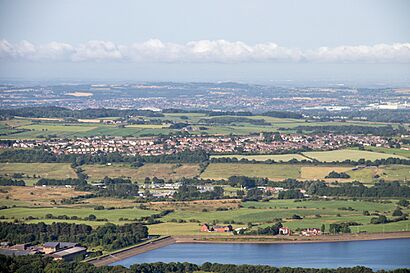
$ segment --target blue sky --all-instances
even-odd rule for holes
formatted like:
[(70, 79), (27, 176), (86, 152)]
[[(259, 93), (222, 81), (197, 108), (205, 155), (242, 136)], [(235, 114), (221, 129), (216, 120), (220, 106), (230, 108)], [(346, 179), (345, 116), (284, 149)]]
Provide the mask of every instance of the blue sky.
[(111, 1), (98, 0), (68, 1), (42, 0), (24, 1), (18, 0), (0, 1), (0, 78), (14, 77), (36, 79), (59, 78), (76, 79), (208, 81), (226, 80), (267, 82), (286, 81), (356, 81), (378, 83), (397, 83), (410, 82), (410, 16), (410, 0), (335, 0), (331, 1), (218, 0), (196, 1), (189, 0)]

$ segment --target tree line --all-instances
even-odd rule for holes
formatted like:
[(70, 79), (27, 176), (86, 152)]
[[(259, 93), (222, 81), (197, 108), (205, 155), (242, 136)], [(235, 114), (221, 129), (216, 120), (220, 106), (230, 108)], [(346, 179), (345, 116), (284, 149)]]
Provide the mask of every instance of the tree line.
[[(266, 265), (240, 265), (212, 263), (207, 262), (201, 265), (184, 262), (161, 263), (163, 262), (135, 264), (128, 268), (121, 266), (106, 266), (96, 267), (88, 263), (74, 262), (54, 261), (51, 257), (47, 257), (39, 255), (19, 256), (8, 256), (0, 255), (0, 272), (9, 273), (24, 273), (28, 272), (39, 273), (127, 273), (192, 273), (198, 271), (220, 273), (247, 273), (251, 272), (256, 273), (372, 273), (376, 272), (369, 268), (360, 266), (349, 268), (324, 269), (304, 268), (295, 268), (285, 267), (279, 268)], [(382, 272), (389, 273), (409, 273), (410, 269), (397, 269), (393, 270), (387, 270)]]
[(0, 117), (12, 117), (17, 116), (31, 118), (66, 118), (87, 119), (91, 119), (109, 117), (125, 117), (136, 116), (157, 117), (161, 117), (165, 116), (161, 113), (148, 110), (128, 109), (130, 110), (110, 109), (105, 108), (91, 109), (73, 110), (66, 108), (61, 107), (45, 106), (40, 107), (27, 107), (12, 109), (0, 109)]

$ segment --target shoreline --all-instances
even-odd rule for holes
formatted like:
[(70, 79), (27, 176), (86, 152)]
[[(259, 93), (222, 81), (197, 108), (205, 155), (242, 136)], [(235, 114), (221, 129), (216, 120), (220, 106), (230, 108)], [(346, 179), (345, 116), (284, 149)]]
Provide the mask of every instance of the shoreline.
[(315, 243), (333, 243), (342, 242), (367, 241), (397, 239), (410, 239), (410, 231), (403, 232), (375, 233), (352, 234), (332, 235), (326, 235), (306, 237), (300, 236), (249, 236), (245, 235), (239, 236), (226, 236), (204, 235), (169, 236), (163, 237), (154, 241), (149, 241), (145, 243), (123, 249), (110, 254), (94, 258), (85, 262), (98, 266), (104, 266), (144, 253), (173, 244), (187, 244), (191, 243), (200, 244), (292, 244)]
[(245, 235), (241, 236), (221, 236), (209, 235), (175, 236), (171, 236), (175, 239), (176, 243), (204, 243), (227, 244), (231, 243), (238, 244), (285, 244), (308, 243), (335, 243), (339, 242), (362, 241), (384, 240), (393, 239), (410, 239), (410, 231), (405, 231), (403, 232), (373, 233), (351, 234), (329, 235), (313, 236), (309, 237), (299, 236), (249, 236)]

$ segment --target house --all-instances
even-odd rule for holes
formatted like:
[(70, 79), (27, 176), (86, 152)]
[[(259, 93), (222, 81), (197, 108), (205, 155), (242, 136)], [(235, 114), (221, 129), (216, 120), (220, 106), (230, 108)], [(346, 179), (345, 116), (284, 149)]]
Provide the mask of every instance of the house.
[(286, 227), (281, 227), (283, 228), (279, 228), (279, 235), (287, 235), (287, 236), (291, 235), (291, 231), (290, 229)]
[(308, 228), (304, 230), (302, 230), (302, 235), (305, 236), (318, 236), (322, 234), (321, 230), (317, 228)]
[(55, 259), (53, 260), (59, 260), (70, 261), (74, 260), (77, 256), (86, 254), (86, 249), (85, 247), (81, 247), (77, 246), (75, 247), (74, 247), (66, 249), (52, 253), (52, 254), (49, 255)]

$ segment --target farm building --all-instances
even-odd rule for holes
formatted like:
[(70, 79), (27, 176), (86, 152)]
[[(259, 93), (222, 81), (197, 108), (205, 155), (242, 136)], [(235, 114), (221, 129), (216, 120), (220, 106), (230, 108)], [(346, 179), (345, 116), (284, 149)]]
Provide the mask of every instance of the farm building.
[(55, 252), (49, 255), (55, 259), (53, 260), (58, 260), (71, 261), (76, 257), (80, 255), (85, 255), (86, 253), (86, 248), (84, 247), (75, 246), (75, 247), (70, 248)]
[(79, 245), (77, 243), (65, 242), (46, 242), (43, 246), (43, 251), (45, 254), (49, 254), (57, 251), (75, 247)]
[(203, 224), (201, 227), (201, 232), (229, 232), (233, 231), (233, 229), (231, 225), (225, 226), (220, 226), (216, 225), (214, 226), (210, 226), (207, 224)]
[(302, 230), (302, 235), (305, 236), (317, 236), (322, 234), (321, 230), (317, 228), (307, 228), (309, 229)]

